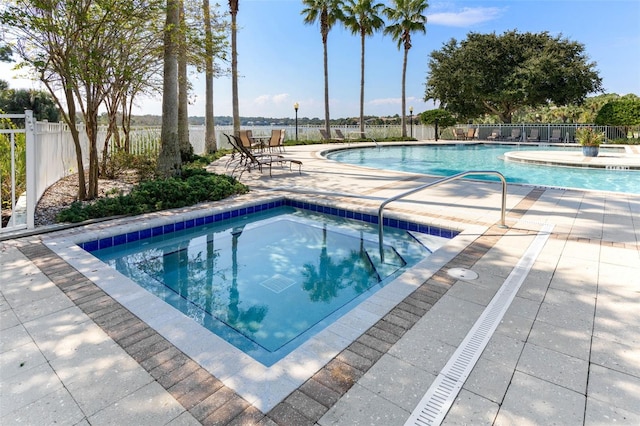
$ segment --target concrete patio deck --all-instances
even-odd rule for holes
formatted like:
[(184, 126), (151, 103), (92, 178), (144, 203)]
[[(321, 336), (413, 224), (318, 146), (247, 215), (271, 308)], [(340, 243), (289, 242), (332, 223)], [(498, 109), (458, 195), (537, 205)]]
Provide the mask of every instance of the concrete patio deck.
[[(329, 425), (403, 425), (495, 295), (540, 235), (544, 240), (514, 298), (445, 417), (443, 424), (562, 425), (640, 424), (640, 195), (508, 185), (507, 230), (498, 227), (500, 197), (499, 184), (464, 180), (431, 189), (390, 205), (387, 214), (418, 215), (431, 224), (456, 227), (468, 236), (470, 243), (451, 255), (433, 275), (420, 276), (412, 292), (363, 332), (342, 331), (354, 337), (325, 365), (303, 365), (299, 369), (312, 369), (311, 377), (265, 412), (259, 409), (270, 389), (262, 389), (251, 397), (240, 396), (224, 377), (218, 377), (119, 303), (45, 244), (64, 232), (0, 241), (0, 424), (103, 424), (188, 425), (192, 424)], [(278, 195), (353, 204), (365, 209), (375, 209), (385, 198), (435, 179), (421, 175), (366, 169), (325, 160), (319, 152), (334, 145), (288, 147), (285, 156), (303, 161), (302, 175), (274, 167), (273, 178), (254, 172), (242, 175), (253, 192), (228, 202)], [(478, 273), (478, 279), (456, 279), (447, 272), (460, 267)], [(72, 232), (96, 232), (111, 224), (99, 224)], [(223, 172), (223, 160), (211, 169)], [(266, 374), (295, 374), (270, 370)]]

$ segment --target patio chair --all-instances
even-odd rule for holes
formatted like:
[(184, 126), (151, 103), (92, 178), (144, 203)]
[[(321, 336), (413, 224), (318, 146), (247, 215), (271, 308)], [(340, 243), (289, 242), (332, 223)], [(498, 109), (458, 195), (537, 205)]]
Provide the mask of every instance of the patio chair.
[(245, 148), (251, 149), (258, 148), (262, 148), (263, 144), (262, 143), (255, 140), (252, 135), (252, 131), (250, 130), (241, 130), (239, 134), (241, 143)]
[(454, 128), (454, 137), (457, 141), (459, 139), (466, 140), (466, 135), (463, 128)]
[(531, 129), (528, 138), (527, 136), (527, 140), (541, 141), (540, 140), (540, 136), (538, 127), (533, 129)]
[(552, 129), (552, 133), (550, 137), (549, 136), (549, 141), (550, 143), (555, 142), (562, 142), (562, 140), (561, 129)]
[(271, 136), (267, 145), (266, 148), (268, 148), (270, 152), (276, 151), (280, 151), (282, 149), (282, 145), (283, 135), (284, 130), (276, 129), (272, 129), (271, 134)]
[(472, 140), (476, 138), (477, 136), (477, 128), (470, 128), (467, 130), (466, 139), (468, 140)]
[(279, 149), (281, 152), (285, 152), (284, 146), (284, 142), (285, 138), (286, 129), (281, 129), (281, 132), (279, 142)]
[(488, 141), (489, 140), (499, 140), (502, 138), (501, 134), (501, 130), (497, 128), (495, 128), (495, 130), (494, 128), (489, 136), (487, 136)]
[(505, 139), (508, 141), (519, 141), (521, 137), (521, 129), (519, 128), (515, 128), (511, 130), (511, 134)]

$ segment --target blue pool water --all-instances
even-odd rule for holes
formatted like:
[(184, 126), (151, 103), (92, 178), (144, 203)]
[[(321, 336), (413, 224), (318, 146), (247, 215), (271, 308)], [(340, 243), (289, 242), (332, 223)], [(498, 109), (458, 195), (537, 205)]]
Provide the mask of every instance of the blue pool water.
[[(478, 144), (476, 145), (451, 145), (433, 146), (421, 145), (387, 146), (376, 148), (359, 148), (343, 150), (331, 153), (327, 157), (332, 160), (375, 168), (444, 176), (448, 176), (468, 170), (495, 170), (501, 172), (509, 182), (545, 186), (609, 191), (640, 194), (640, 170), (614, 170), (561, 167), (505, 162), (501, 158), (505, 152), (523, 150), (567, 150), (572, 148), (552, 147), (547, 146), (513, 145)], [(496, 180), (494, 176), (474, 177), (476, 179)]]
[[(111, 242), (84, 242), (85, 249), (92, 247), (91, 253), (129, 278), (265, 365), (271, 365), (390, 281), (405, 269), (419, 262), (453, 236), (451, 231), (430, 227), (421, 230), (417, 224), (392, 222), (406, 229), (385, 227), (385, 262), (380, 261), (376, 224), (346, 219), (347, 213), (334, 209), (341, 217), (284, 206), (268, 210), (142, 239), (137, 235), (132, 242), (114, 245), (117, 237), (113, 237)], [(418, 233), (418, 229), (431, 234)]]

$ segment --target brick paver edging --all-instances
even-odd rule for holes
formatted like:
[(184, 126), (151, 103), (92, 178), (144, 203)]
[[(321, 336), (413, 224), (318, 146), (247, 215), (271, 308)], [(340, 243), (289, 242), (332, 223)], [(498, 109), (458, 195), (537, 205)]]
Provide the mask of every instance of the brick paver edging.
[[(507, 231), (494, 225), (412, 293), (314, 375), (266, 414), (257, 409), (190, 358), (141, 320), (108, 295), (96, 285), (39, 241), (22, 245), (18, 248), (88, 316), (99, 326), (200, 422), (205, 425), (313, 425), (433, 306), (456, 281), (445, 273), (450, 268), (471, 268)], [(543, 190), (533, 190), (511, 211), (510, 216), (520, 216), (541, 196)]]

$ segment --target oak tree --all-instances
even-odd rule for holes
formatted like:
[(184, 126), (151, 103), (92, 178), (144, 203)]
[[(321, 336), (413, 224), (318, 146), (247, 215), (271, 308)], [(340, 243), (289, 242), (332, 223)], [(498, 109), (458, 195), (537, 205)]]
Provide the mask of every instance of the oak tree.
[(514, 30), (500, 35), (494, 34), (469, 33), (466, 39), (460, 42), (452, 38), (439, 50), (430, 53), (429, 73), (426, 83), (425, 100), (439, 101), (441, 107), (457, 115), (459, 119), (474, 118), (484, 114), (495, 114), (505, 123), (510, 123), (514, 112), (523, 107), (535, 107), (553, 103), (557, 106), (582, 103), (588, 94), (602, 90), (602, 81), (596, 69), (596, 63), (589, 61), (584, 45), (559, 36), (553, 37), (546, 32), (538, 33), (520, 33)]

